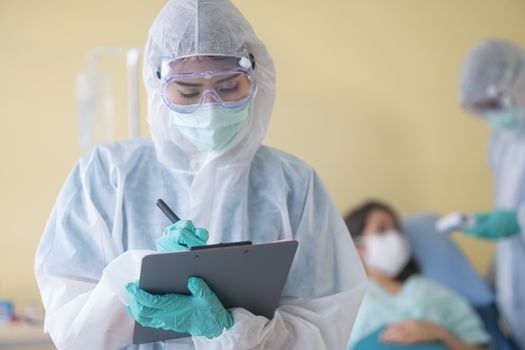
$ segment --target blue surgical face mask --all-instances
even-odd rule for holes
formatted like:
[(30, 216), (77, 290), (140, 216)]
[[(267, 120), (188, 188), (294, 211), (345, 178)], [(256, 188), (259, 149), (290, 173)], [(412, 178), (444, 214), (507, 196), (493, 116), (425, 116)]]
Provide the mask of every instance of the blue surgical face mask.
[(234, 109), (228, 109), (216, 103), (212, 103), (204, 104), (192, 113), (188, 114), (184, 113), (180, 113), (170, 110), (170, 114), (173, 123), (181, 134), (197, 147), (201, 152), (218, 152), (224, 150), (234, 139), (251, 115), (253, 102), (251, 101), (244, 106)]
[(497, 111), (487, 112), (483, 114), (489, 123), (494, 129), (504, 131), (514, 131), (523, 126), (525, 119), (525, 112), (517, 107), (510, 107), (505, 109)]

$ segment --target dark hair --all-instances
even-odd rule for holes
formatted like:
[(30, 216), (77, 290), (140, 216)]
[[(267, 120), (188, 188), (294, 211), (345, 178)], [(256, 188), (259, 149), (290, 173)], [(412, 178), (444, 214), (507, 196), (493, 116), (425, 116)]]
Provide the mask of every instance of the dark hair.
[[(376, 210), (387, 212), (393, 219), (396, 229), (401, 232), (401, 227), (399, 218), (395, 210), (391, 207), (383, 202), (370, 200), (359, 206), (351, 210), (344, 218), (347, 227), (350, 232), (350, 234), (354, 240), (360, 237), (362, 237), (369, 217), (372, 212)], [(419, 265), (413, 256), (412, 256), (408, 263), (398, 275), (393, 279), (399, 282), (404, 282), (412, 275), (420, 273), (420, 269)]]

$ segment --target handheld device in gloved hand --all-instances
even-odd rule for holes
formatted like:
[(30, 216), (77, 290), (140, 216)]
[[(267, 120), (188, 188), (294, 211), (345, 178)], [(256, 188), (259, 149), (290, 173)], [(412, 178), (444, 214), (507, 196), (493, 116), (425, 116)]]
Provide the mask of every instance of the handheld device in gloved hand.
[(436, 223), (436, 231), (447, 234), (457, 230), (460, 230), (466, 228), (471, 227), (475, 225), (475, 217), (472, 215), (459, 212), (454, 212), (439, 218)]
[(466, 228), (461, 231), (464, 233), (482, 238), (494, 240), (508, 237), (516, 235), (520, 233), (521, 229), (518, 218), (518, 214), (516, 210), (502, 209), (495, 209), (485, 212), (478, 212), (474, 213), (475, 221), (475, 225)]
[(494, 209), (486, 212), (476, 212), (472, 214), (467, 214), (456, 212), (443, 217), (438, 220), (436, 224), (436, 228), (439, 232), (448, 233), (458, 230), (466, 234), (486, 239), (497, 239), (509, 237), (520, 233), (521, 229), (518, 218), (518, 211), (509, 209)]

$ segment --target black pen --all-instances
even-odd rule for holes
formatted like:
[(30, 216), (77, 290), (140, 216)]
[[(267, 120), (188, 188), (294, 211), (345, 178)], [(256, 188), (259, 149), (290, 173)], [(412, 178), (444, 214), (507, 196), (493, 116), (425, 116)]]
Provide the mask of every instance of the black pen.
[(162, 199), (158, 199), (156, 202), (157, 205), (162, 211), (170, 220), (172, 223), (173, 224), (180, 220), (179, 218), (171, 209)]

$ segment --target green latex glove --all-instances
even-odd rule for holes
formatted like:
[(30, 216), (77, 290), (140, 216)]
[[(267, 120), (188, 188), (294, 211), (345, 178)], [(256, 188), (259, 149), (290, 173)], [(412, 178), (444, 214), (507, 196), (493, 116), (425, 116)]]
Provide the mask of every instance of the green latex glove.
[(192, 247), (205, 245), (208, 238), (208, 233), (206, 229), (200, 228), (195, 228), (191, 220), (181, 220), (174, 224), (166, 227), (161, 237), (156, 242), (157, 250), (160, 252), (171, 252), (175, 251), (186, 250)]
[(474, 227), (462, 229), (462, 231), (467, 234), (487, 239), (491, 239), (495, 240), (501, 238), (512, 236), (520, 233), (521, 229), (518, 220), (518, 214), (516, 210), (495, 209), (487, 212), (474, 213), (476, 224)]
[(213, 292), (203, 280), (197, 277), (189, 277), (187, 286), (192, 295), (175, 294), (155, 295), (150, 294), (139, 288), (137, 282), (129, 282), (126, 286), (129, 297), (129, 306), (126, 306), (126, 311), (138, 322), (145, 327), (158, 328), (185, 333), (189, 333), (193, 336), (205, 336), (210, 339), (219, 336), (224, 330), (233, 326), (234, 322), (233, 318)]

